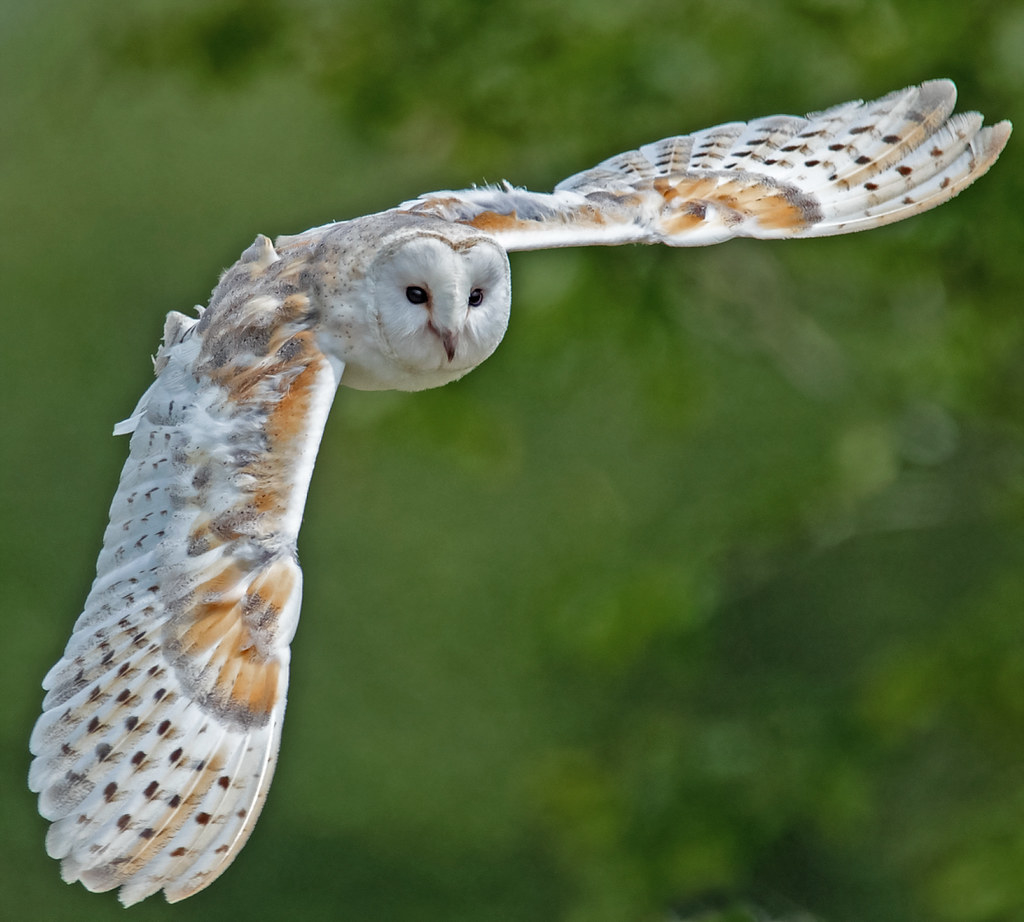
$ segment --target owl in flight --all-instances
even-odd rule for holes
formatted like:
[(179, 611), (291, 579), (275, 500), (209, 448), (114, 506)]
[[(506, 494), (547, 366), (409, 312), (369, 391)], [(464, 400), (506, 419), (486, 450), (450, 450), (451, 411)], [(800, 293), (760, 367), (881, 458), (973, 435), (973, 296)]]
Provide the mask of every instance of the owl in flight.
[(155, 364), (155, 380), (115, 433), (132, 435), (90, 593), (62, 657), (45, 677), (43, 711), (32, 733), (29, 783), (50, 826), (46, 851), (62, 861), (63, 878), (98, 892), (120, 887), (120, 900), (129, 906), (162, 889), (172, 903), (203, 889), (225, 870), (251, 834), (273, 776), (285, 707), (290, 645), (299, 617), (301, 586), (296, 541), (318, 445), (337, 388), (421, 390), (455, 381), (489, 357), (505, 333), (510, 307), (509, 250), (635, 243), (699, 246), (737, 237), (786, 238), (841, 234), (885, 225), (945, 203), (990, 168), (1011, 135), (1008, 121), (984, 128), (979, 113), (952, 114), (956, 87), (941, 79), (895, 92), (871, 103), (851, 102), (805, 117), (778, 116), (728, 124), (649, 144), (566, 179), (547, 195), (503, 185), (429, 194), (390, 210), (270, 240), (261, 235), (224, 274), (198, 318), (169, 313)]

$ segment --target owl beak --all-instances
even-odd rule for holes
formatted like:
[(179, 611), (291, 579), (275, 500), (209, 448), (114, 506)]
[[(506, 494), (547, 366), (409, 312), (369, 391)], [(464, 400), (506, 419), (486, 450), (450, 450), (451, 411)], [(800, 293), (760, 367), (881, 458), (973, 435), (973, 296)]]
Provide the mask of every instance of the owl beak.
[(458, 341), (458, 333), (450, 330), (445, 330), (440, 333), (441, 341), (447, 356), (450, 363), (455, 357)]
[(450, 329), (438, 329), (431, 320), (428, 324), (428, 328), (438, 336), (441, 341), (449, 362), (453, 361), (455, 356), (459, 339), (459, 333)]

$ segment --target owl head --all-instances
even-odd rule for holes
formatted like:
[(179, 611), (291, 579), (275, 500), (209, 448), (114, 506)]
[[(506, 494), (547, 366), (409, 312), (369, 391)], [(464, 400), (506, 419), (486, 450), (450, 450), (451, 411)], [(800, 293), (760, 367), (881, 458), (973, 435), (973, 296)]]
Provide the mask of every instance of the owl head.
[(502, 339), (508, 323), (510, 304), (510, 270), (506, 252), (493, 238), (473, 228), (429, 217), (391, 214), (357, 220), (345, 236), (356, 230), (370, 261), (336, 305), (331, 326), (345, 367), (341, 383), (362, 390), (388, 389), (421, 390), (455, 381), (489, 357)]

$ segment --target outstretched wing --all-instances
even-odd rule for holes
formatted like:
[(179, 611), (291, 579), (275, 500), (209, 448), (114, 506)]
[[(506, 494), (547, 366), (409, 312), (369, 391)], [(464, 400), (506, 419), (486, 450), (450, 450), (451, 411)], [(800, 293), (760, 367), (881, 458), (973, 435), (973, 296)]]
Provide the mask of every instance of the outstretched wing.
[(491, 232), (508, 251), (570, 246), (660, 243), (676, 246), (700, 246), (739, 236), (774, 238), (825, 236), (873, 228), (909, 217), (947, 201), (987, 171), (1006, 144), (1011, 128), (1009, 121), (984, 128), (979, 113), (952, 114), (957, 90), (950, 80), (936, 80), (895, 92), (869, 103), (854, 101), (803, 117), (781, 116), (724, 124), (688, 135), (669, 138), (611, 158), (558, 184), (552, 194), (538, 194), (506, 185), (429, 194), (400, 206), (405, 211), (430, 214)]
[(295, 558), (295, 540), (321, 431), (342, 370), (321, 353), (307, 324), (309, 301), (294, 282), (302, 262), (283, 267), (268, 239), (261, 237), (223, 279), (201, 320), (170, 314), (156, 365), (157, 377), (131, 418), (114, 431), (134, 432), (99, 559), (96, 579), (62, 658), (45, 678), (44, 711), (32, 733), (30, 785), (50, 826), (46, 850), (62, 862), (63, 877), (98, 892), (121, 886), (121, 901), (128, 906), (163, 888), (172, 902), (205, 887), (222, 872), (245, 842), (261, 809), (276, 761), (286, 695), (290, 644), (299, 613), (302, 577)]

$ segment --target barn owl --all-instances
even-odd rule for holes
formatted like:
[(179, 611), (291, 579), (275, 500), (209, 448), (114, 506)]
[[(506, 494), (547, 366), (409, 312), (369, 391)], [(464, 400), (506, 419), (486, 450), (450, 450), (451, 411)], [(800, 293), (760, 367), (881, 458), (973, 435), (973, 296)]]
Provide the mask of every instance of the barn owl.
[(697, 247), (734, 237), (793, 238), (845, 233), (886, 225), (946, 202), (989, 169), (1010, 137), (1008, 121), (984, 128), (978, 113), (953, 114), (955, 86), (935, 80), (868, 102), (852, 101), (806, 117), (777, 116), (727, 124), (649, 144), (566, 179), (546, 195), (504, 185), (428, 194), (390, 210), (271, 240), (261, 235), (223, 275), (197, 319), (171, 312), (155, 362), (155, 380), (115, 434), (131, 434), (130, 452), (112, 503), (94, 583), (62, 657), (45, 677), (43, 711), (32, 734), (29, 783), (50, 826), (45, 848), (62, 862), (63, 878), (99, 892), (120, 887), (120, 901), (129, 906), (162, 889), (172, 903), (205, 888), (226, 869), (252, 832), (274, 773), (285, 707), (290, 645), (299, 616), (301, 583), (295, 543), (320, 437), (337, 388), (421, 390), (453, 382), (492, 355), (507, 327), (510, 303), (509, 251), (571, 246), (642, 243)]

